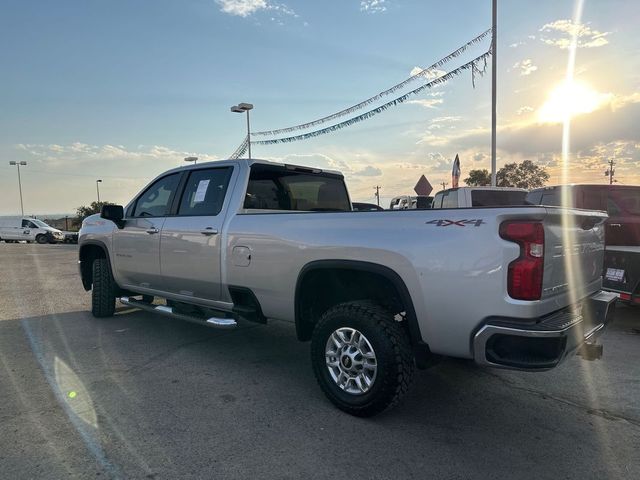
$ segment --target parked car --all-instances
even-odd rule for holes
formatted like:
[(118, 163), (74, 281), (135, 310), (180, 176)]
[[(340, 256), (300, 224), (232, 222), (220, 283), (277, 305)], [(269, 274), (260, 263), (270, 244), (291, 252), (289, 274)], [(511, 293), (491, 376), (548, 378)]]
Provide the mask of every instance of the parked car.
[[(85, 289), (92, 291), (92, 312), (95, 317), (113, 316), (117, 297), (122, 304), (218, 328), (235, 328), (238, 321), (266, 322), (274, 318), (294, 324), (299, 341), (311, 341), (311, 363), (320, 387), (331, 402), (350, 414), (369, 417), (397, 403), (410, 385), (415, 364), (422, 369), (442, 355), (476, 360), (479, 365), (534, 371), (552, 369), (577, 349), (597, 357), (602, 351), (592, 344), (611, 317), (616, 294), (601, 291), (601, 271), (606, 213), (537, 206), (442, 210), (386, 211), (367, 216), (353, 211), (343, 176), (339, 172), (243, 159), (205, 163), (171, 170), (157, 177), (126, 206), (108, 205), (83, 221), (79, 239), (80, 276)], [(566, 231), (589, 248), (578, 258), (562, 249), (563, 220), (568, 214), (572, 220)], [(569, 278), (565, 270), (565, 255), (585, 266), (581, 277)]]
[(358, 202), (354, 202), (352, 203), (353, 211), (384, 211), (384, 209), (378, 205), (377, 204), (369, 203)]
[(393, 198), (390, 203), (390, 209), (393, 210), (420, 209), (426, 209), (431, 208), (431, 202), (433, 201), (433, 197), (429, 196), (421, 196), (423, 195), (415, 196), (404, 195)]
[(48, 243), (56, 243), (64, 240), (64, 235), (61, 231), (50, 226), (38, 219), (26, 217), (11, 217), (7, 218), (0, 218), (0, 239), (6, 242), (19, 242), (17, 241), (36, 242), (41, 244)]
[(402, 196), (398, 196), (393, 198), (390, 203), (390, 210), (405, 210), (411, 208), (412, 201), (411, 196), (404, 195)]
[(66, 231), (62, 233), (64, 233), (64, 238), (63, 242), (66, 243), (77, 244), (78, 242), (78, 232), (74, 232)]
[(436, 194), (432, 203), (432, 208), (459, 208), (482, 207), (491, 207), (521, 205), (526, 205), (525, 198), (527, 194), (527, 190), (518, 188), (504, 187), (461, 187), (442, 190)]
[[(605, 224), (605, 238), (606, 250), (604, 259), (603, 286), (608, 290), (618, 293), (623, 301), (640, 304), (640, 186), (612, 185), (568, 185), (567, 189), (568, 199), (575, 208), (607, 211), (609, 216)], [(561, 185), (532, 190), (527, 196), (527, 200), (533, 204), (558, 206), (562, 204)]]

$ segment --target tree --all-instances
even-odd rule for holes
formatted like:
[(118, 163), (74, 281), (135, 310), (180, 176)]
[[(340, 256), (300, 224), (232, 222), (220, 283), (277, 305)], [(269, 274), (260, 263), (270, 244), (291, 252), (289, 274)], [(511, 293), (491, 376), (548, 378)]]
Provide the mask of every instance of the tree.
[[(536, 165), (530, 160), (526, 160), (521, 163), (512, 163), (506, 164), (498, 170), (496, 177), (497, 186), (502, 187), (515, 187), (527, 189), (531, 189), (541, 187), (549, 180), (549, 176), (544, 167), (540, 167)], [(487, 169), (469, 171), (469, 177), (464, 180), (468, 186), (489, 186), (491, 183), (491, 176)]]
[(101, 212), (102, 206), (107, 205), (111, 205), (111, 202), (100, 202), (94, 201), (88, 206), (81, 206), (76, 209), (76, 217), (73, 221), (74, 225), (80, 226), (83, 220), (87, 217), (94, 214)]
[(516, 187), (530, 190), (530, 189), (542, 187), (549, 179), (549, 175), (544, 167), (540, 167), (536, 165), (530, 160), (525, 160), (519, 164), (515, 163), (505, 164), (497, 173), (497, 185), (503, 187)]
[(478, 169), (474, 170), (469, 170), (469, 177), (463, 181), (469, 186), (487, 186), (491, 184), (491, 179), (489, 171), (486, 169)]

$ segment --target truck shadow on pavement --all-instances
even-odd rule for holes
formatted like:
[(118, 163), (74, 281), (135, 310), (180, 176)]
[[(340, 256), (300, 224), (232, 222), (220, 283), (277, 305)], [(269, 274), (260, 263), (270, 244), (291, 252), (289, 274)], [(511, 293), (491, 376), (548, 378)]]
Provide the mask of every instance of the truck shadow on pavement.
[[(533, 384), (534, 375), (481, 369), (466, 361), (445, 361), (428, 371), (417, 371), (412, 390), (399, 407), (369, 420), (351, 417), (334, 408), (323, 396), (312, 375), (308, 344), (296, 341), (294, 326), (273, 320), (268, 326), (243, 323), (234, 331), (220, 331), (121, 307), (113, 318), (96, 319), (86, 312), (73, 312), (0, 322), (0, 386), (16, 401), (2, 406), (7, 416), (32, 415), (35, 409), (49, 409), (51, 419), (40, 419), (40, 444), (46, 444), (45, 455), (60, 449), (51, 443), (57, 434), (83, 441), (86, 456), (97, 461), (98, 470), (111, 477), (222, 478), (325, 478), (345, 475), (372, 478), (594, 478), (639, 478), (640, 421), (614, 414), (606, 415), (590, 404), (592, 385), (579, 381), (565, 383), (572, 393), (564, 398), (544, 386), (580, 373), (542, 373)], [(28, 401), (36, 393), (43, 405)]]

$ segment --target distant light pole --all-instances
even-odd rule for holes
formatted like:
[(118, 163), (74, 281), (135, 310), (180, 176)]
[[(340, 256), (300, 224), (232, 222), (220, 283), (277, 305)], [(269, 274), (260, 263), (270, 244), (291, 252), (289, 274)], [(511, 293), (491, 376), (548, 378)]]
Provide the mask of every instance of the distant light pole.
[(99, 204), (100, 202), (99, 184), (100, 183), (102, 183), (102, 179), (97, 179), (96, 182), (97, 196), (97, 200)]
[(23, 202), (21, 185), (20, 166), (26, 166), (28, 162), (24, 161), (19, 161), (21, 162), (14, 161), (10, 161), (9, 164), (15, 166), (17, 166), (18, 172), (19, 189), (20, 197), (21, 212), (21, 216), (24, 216)]
[(246, 112), (247, 128), (248, 155), (248, 158), (251, 159), (251, 151), (250, 122), (249, 111), (253, 109), (253, 104), (245, 103), (240, 103), (230, 108), (231, 112), (237, 113), (241, 113)]
[(497, 186), (496, 140), (497, 122), (497, 44), (497, 0), (492, 0), (492, 43), (491, 47), (492, 65), (492, 95), (491, 118), (491, 186)]
[(190, 157), (185, 157), (184, 160), (186, 162), (193, 162), (195, 166), (195, 164), (197, 164), (198, 157), (192, 156), (188, 156)]

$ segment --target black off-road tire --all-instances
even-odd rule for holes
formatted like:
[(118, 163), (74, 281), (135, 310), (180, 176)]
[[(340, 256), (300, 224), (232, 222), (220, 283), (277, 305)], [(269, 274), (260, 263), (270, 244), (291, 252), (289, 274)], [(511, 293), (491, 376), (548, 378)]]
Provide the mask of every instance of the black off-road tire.
[[(352, 415), (362, 417), (370, 417), (396, 405), (409, 389), (413, 376), (415, 364), (409, 337), (402, 323), (396, 321), (392, 313), (377, 305), (362, 301), (343, 303), (335, 306), (325, 312), (315, 327), (311, 342), (311, 358), (313, 370), (320, 387), (331, 402), (340, 409)], [(325, 354), (327, 341), (333, 332), (344, 327), (358, 330), (369, 342), (375, 353), (377, 366), (376, 376), (371, 387), (366, 393), (358, 394), (349, 393), (339, 387), (330, 374), (326, 362)]]
[(109, 265), (107, 258), (96, 258), (92, 265), (92, 315), (99, 318), (113, 316), (115, 309), (116, 287)]
[(39, 244), (45, 244), (48, 242), (47, 237), (45, 234), (40, 234), (36, 236), (36, 242)]

